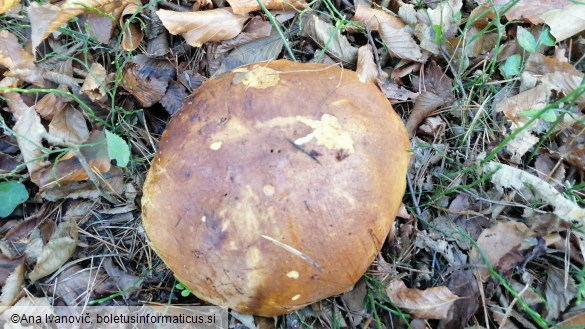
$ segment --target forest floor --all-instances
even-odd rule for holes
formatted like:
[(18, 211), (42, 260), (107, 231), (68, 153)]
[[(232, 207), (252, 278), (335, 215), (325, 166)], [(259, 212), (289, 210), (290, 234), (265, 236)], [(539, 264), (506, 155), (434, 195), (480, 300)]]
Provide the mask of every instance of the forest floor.
[(230, 328), (585, 328), (585, 316), (585, 109), (584, 57), (585, 5), (567, 0), (444, 0), (440, 1), (288, 0), (240, 0), (144, 1), (70, 0), (56, 1), (0, 1), (0, 215), (0, 305), (7, 307), (16, 304), (81, 305), (203, 304), (181, 285), (148, 245), (141, 219), (142, 186), (166, 124), (188, 95), (208, 78), (246, 64), (279, 59), (339, 65), (378, 85), (404, 121), (411, 138), (412, 156), (404, 202), (391, 234), (370, 270), (349, 292), (316, 303), (294, 313), (269, 319), (230, 312)]

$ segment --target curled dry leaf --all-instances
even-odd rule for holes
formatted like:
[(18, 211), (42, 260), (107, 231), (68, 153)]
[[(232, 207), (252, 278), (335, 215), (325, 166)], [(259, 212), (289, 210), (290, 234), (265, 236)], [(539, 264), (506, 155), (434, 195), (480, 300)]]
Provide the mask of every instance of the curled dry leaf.
[[(62, 186), (55, 186), (40, 192), (40, 196), (46, 200), (51, 201), (56, 201), (64, 199), (97, 199), (102, 196), (93, 183), (88, 181), (75, 181)], [(99, 185), (103, 192), (111, 195), (118, 196), (124, 193), (126, 187), (124, 183), (124, 176), (121, 168), (113, 166), (107, 173), (103, 173), (100, 177), (104, 178), (99, 180)]]
[(216, 8), (218, 9), (194, 12), (178, 12), (161, 9), (156, 12), (165, 27), (171, 34), (183, 36), (188, 44), (194, 47), (200, 47), (203, 43), (223, 41), (235, 37), (242, 31), (244, 23), (250, 18), (242, 15), (235, 15), (230, 8)]
[(309, 37), (316, 43), (326, 52), (333, 57), (345, 63), (351, 64), (355, 64), (357, 60), (357, 55), (358, 51), (356, 47), (352, 46), (344, 35), (332, 25), (321, 20), (315, 15), (306, 15), (302, 22), (301, 35)]
[(58, 269), (70, 258), (74, 251), (78, 240), (78, 231), (76, 222), (73, 220), (66, 220), (58, 225), (57, 228), (46, 245), (44, 245), (42, 250), (33, 269), (28, 275), (30, 280), (35, 281), (54, 272)]
[(432, 112), (441, 106), (445, 104), (445, 98), (438, 96), (431, 92), (423, 91), (418, 96), (415, 101), (415, 106), (407, 121), (406, 126), (407, 131), (411, 137), (415, 135), (416, 130), (423, 121), (432, 114)]
[(580, 208), (576, 203), (567, 199), (547, 182), (523, 170), (506, 165), (494, 162), (490, 162), (484, 165), (483, 171), (494, 174), (490, 177), (492, 181), (503, 194), (503, 188), (512, 188), (520, 192), (526, 196), (533, 195), (541, 200), (554, 207), (553, 213), (569, 223), (577, 225), (581, 225), (585, 223), (585, 209)]
[(9, 71), (4, 73), (5, 76), (12, 77), (27, 81), (35, 84), (39, 86), (43, 86), (43, 80), (41, 72), (35, 67), (33, 56), (22, 48), (18, 41), (17, 37), (5, 29), (4, 31), (0, 31), (0, 65), (6, 67)]
[(3, 288), (0, 296), (0, 306), (10, 306), (15, 303), (22, 292), (22, 288), (24, 284), (24, 258), (11, 259), (0, 253), (0, 286)]
[(182, 105), (184, 100), (188, 95), (186, 91), (184, 86), (180, 83), (175, 80), (171, 81), (167, 90), (165, 94), (160, 101), (160, 103), (171, 116), (176, 113)]
[(494, 0), (493, 2), (496, 7), (501, 8), (505, 8), (512, 7), (506, 11), (505, 15), (508, 20), (518, 20), (527, 21), (534, 24), (539, 24), (543, 22), (542, 15), (556, 9), (561, 9), (573, 3), (569, 0), (520, 0), (512, 6), (509, 6), (510, 2), (509, 0)]
[(378, 75), (378, 71), (376, 63), (375, 63), (371, 45), (367, 45), (363, 46), (358, 49), (358, 55), (356, 72), (358, 73), (359, 78), (361, 82), (365, 82), (369, 81), (372, 82), (376, 82)]
[(478, 272), (481, 279), (485, 280), (490, 276), (490, 272), (482, 256), (483, 255), (488, 263), (496, 269), (507, 271), (512, 268), (501, 268), (498, 266), (502, 260), (511, 253), (517, 252), (523, 240), (535, 234), (525, 224), (512, 221), (510, 222), (499, 222), (493, 227), (484, 230), (480, 235), (476, 244), (471, 251), (469, 260), (470, 264), (478, 265)]
[(120, 16), (119, 22), (122, 29), (122, 39), (121, 46), (123, 50), (130, 51), (135, 50), (143, 39), (144, 38), (144, 34), (139, 23), (135, 20), (135, 15), (141, 11), (142, 7), (140, 3), (130, 3), (125, 6)]
[(447, 287), (443, 286), (430, 288), (425, 290), (421, 290), (412, 288), (407, 288), (402, 280), (395, 280), (391, 282), (386, 290), (388, 297), (399, 307), (419, 319), (448, 319), (454, 302), (460, 298), (451, 292)]
[(105, 69), (101, 64), (97, 63), (93, 63), (90, 68), (88, 76), (86, 77), (82, 86), (80, 92), (88, 96), (92, 101), (97, 102), (104, 101), (107, 97), (107, 93), (105, 89), (108, 85), (108, 77), (107, 73)]
[[(267, 9), (272, 10), (284, 10), (303, 9), (307, 7), (307, 4), (305, 0), (263, 0), (262, 2)], [(235, 14), (247, 14), (247, 13), (260, 10), (261, 8), (257, 0), (227, 0)]]
[(24, 161), (27, 163), (27, 169), (35, 181), (36, 172), (40, 169), (49, 164), (44, 159), (44, 155), (42, 143), (43, 137), (47, 132), (41, 122), (41, 120), (34, 108), (26, 105), (19, 94), (13, 93), (6, 93), (2, 95), (9, 100), (8, 105), (11, 112), (14, 116), (16, 120), (13, 130), (16, 134), (16, 139)]

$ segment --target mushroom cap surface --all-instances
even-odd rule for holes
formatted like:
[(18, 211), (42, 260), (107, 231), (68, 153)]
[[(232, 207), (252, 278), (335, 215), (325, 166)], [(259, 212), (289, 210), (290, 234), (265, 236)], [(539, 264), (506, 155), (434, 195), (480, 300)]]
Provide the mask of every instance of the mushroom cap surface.
[(201, 85), (185, 102), (182, 108), (171, 120), (162, 137), (144, 186), (142, 202), (143, 225), (153, 248), (180, 281), (198, 297), (211, 303), (232, 308), (239, 312), (265, 316), (275, 316), (293, 311), (313, 302), (350, 290), (372, 263), (391, 229), (405, 190), (405, 180), (409, 159), (409, 140), (403, 123), (387, 99), (372, 82), (362, 83), (355, 72), (321, 64), (303, 64), (282, 60), (249, 65), (210, 79)]

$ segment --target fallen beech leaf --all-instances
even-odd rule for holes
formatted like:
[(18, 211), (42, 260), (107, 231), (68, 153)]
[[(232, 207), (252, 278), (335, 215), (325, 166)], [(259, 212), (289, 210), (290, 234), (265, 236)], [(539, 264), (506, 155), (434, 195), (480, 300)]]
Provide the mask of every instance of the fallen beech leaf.
[(421, 290), (412, 288), (407, 288), (402, 280), (395, 280), (391, 282), (386, 290), (388, 297), (399, 307), (419, 319), (447, 319), (454, 303), (459, 297), (451, 292), (447, 287), (443, 286), (430, 288), (425, 290)]
[[(61, 158), (54, 165), (44, 169), (39, 172), (39, 186), (44, 189), (54, 186), (56, 184), (62, 184), (74, 181), (80, 181), (88, 179), (87, 173), (77, 158), (75, 157), (73, 152), (68, 152), (65, 156)], [(104, 173), (109, 171), (111, 167), (110, 159), (108, 153), (105, 132), (95, 130), (90, 135), (85, 144), (80, 146), (80, 152), (83, 156), (91, 169), (95, 172)]]
[(70, 258), (74, 251), (78, 240), (78, 231), (76, 222), (73, 220), (68, 220), (59, 224), (48, 242), (43, 248), (33, 269), (28, 275), (28, 278), (33, 281), (37, 280), (52, 273), (58, 269)]
[(86, 33), (92, 37), (96, 38), (100, 42), (106, 44), (109, 42), (113, 32), (116, 25), (110, 17), (106, 17), (99, 15), (95, 13), (88, 13), (86, 16)]
[(491, 178), (492, 182), (503, 192), (503, 188), (512, 188), (520, 192), (526, 196), (533, 195), (541, 200), (554, 207), (553, 213), (569, 223), (577, 225), (581, 225), (585, 223), (585, 209), (580, 208), (576, 203), (567, 199), (547, 182), (523, 170), (506, 165), (493, 162), (488, 162), (483, 169), (486, 172), (494, 172)]
[(180, 83), (174, 80), (169, 82), (170, 83), (166, 93), (160, 101), (161, 104), (170, 115), (172, 115), (178, 111), (182, 105), (184, 100), (188, 95), (186, 91), (184, 86)]
[[(69, 102), (69, 100), (63, 96), (55, 93), (48, 93), (39, 100), (35, 106), (37, 112), (43, 119), (48, 120), (52, 120), (54, 116), (58, 114), (63, 111)], [(66, 90), (68, 88), (60, 86), (58, 89), (62, 90)]]
[(41, 4), (36, 2), (32, 2), (29, 7), (28, 5), (27, 11), (31, 27), (31, 37), (32, 49), (36, 49), (37, 47), (46, 37), (44, 34), (48, 27), (51, 21), (52, 21), (58, 16), (60, 12), (60, 8), (57, 6), (49, 3), (45, 3)]
[(18, 41), (17, 37), (12, 34), (9, 31), (5, 30), (0, 32), (0, 65), (6, 67), (9, 71), (4, 73), (5, 76), (13, 77), (33, 83), (39, 86), (43, 86), (43, 80), (41, 72), (35, 67), (33, 56), (22, 48)]
[(361, 5), (357, 5), (356, 10), (354, 16), (351, 20), (356, 20), (364, 23), (366, 27), (373, 31), (380, 31), (380, 25), (388, 25), (396, 29), (402, 28), (406, 25), (400, 18), (385, 11), (380, 10), (371, 8), (368, 6)]
[(349, 311), (348, 314), (352, 323), (354, 327), (359, 327), (364, 318), (364, 315), (366, 315), (365, 303), (368, 290), (366, 282), (362, 279), (363, 280), (358, 281), (352, 290), (341, 295), (341, 299), (347, 307)]
[[(48, 22), (36, 22), (31, 20), (32, 30), (42, 30), (38, 41), (39, 43), (60, 27), (65, 24), (71, 19), (82, 14), (95, 11), (102, 12), (112, 15), (117, 20), (125, 7), (128, 5), (133, 3), (140, 4), (140, 1), (126, 0), (115, 1), (109, 0), (66, 0), (59, 8), (58, 14)], [(46, 28), (42, 29), (37, 26), (36, 24), (46, 26)], [(39, 44), (33, 44), (34, 47)]]
[(39, 169), (48, 165), (48, 161), (44, 161), (44, 155), (42, 143), (43, 136), (47, 133), (42, 123), (39, 116), (33, 107), (28, 107), (23, 101), (19, 94), (13, 93), (6, 93), (2, 95), (11, 101), (7, 103), (11, 112), (16, 117), (16, 122), (13, 129), (16, 134), (17, 142), (23, 158), (27, 164), (27, 168), (32, 177)]
[(171, 34), (183, 36), (188, 44), (194, 47), (200, 47), (203, 43), (210, 42), (217, 42), (230, 39), (236, 36), (242, 31), (244, 24), (250, 17), (239, 15), (235, 15), (230, 8), (216, 8), (218, 9), (194, 12), (177, 12), (161, 9), (156, 12), (165, 27)]
[(374, 58), (371, 45), (367, 45), (363, 46), (358, 49), (358, 56), (356, 72), (358, 73), (359, 78), (361, 82), (376, 82), (378, 75), (378, 69), (376, 63), (374, 62)]
[(160, 101), (165, 94), (170, 80), (176, 76), (175, 68), (172, 64), (165, 60), (150, 58), (144, 55), (137, 55), (124, 67), (124, 79), (121, 85), (135, 97), (143, 107), (149, 107)]
[(101, 295), (110, 294), (116, 291), (120, 291), (107, 276), (102, 267), (97, 269), (85, 270), (80, 265), (74, 265), (66, 269), (57, 276), (54, 282), (49, 289), (51, 295), (63, 301), (68, 306), (73, 306), (84, 305), (86, 301), (93, 299), (97, 295)]
[(565, 320), (556, 324), (554, 327), (550, 327), (550, 329), (557, 328), (576, 328), (585, 327), (585, 312), (582, 312)]
[(20, 2), (19, 0), (1, 0), (0, 3), (0, 14), (2, 14), (6, 12), (11, 9), (14, 5)]
[(558, 151), (565, 160), (571, 164), (575, 166), (581, 170), (585, 171), (585, 148), (582, 146), (585, 145), (585, 128), (582, 124), (576, 123), (569, 128), (565, 129), (565, 133), (568, 135), (564, 142), (564, 144), (560, 146)]
[(562, 312), (566, 310), (572, 300), (576, 297), (577, 291), (577, 287), (574, 280), (570, 275), (566, 275), (564, 270), (555, 267), (549, 264), (547, 271), (547, 276), (545, 292), (547, 307), (546, 319), (551, 320), (556, 319), (560, 316)]
[(24, 282), (24, 271), (25, 267), (24, 262), (24, 257), (17, 259), (11, 260), (0, 254), (0, 267), (2, 270), (2, 281), (0, 284), (2, 287), (2, 291), (0, 297), (0, 306), (11, 306), (16, 302), (23, 292)]
[(379, 32), (381, 38), (388, 48), (391, 54), (396, 57), (420, 62), (424, 61), (420, 46), (414, 41), (413, 35), (406, 30), (406, 28), (395, 28), (388, 24), (381, 24)]
[[(41, 191), (41, 197), (49, 201), (56, 201), (64, 199), (99, 199), (101, 195), (92, 182), (86, 181), (75, 181), (62, 186), (57, 186)], [(99, 181), (100, 187), (104, 193), (115, 195), (121, 195), (125, 190), (124, 177), (120, 168), (113, 166), (109, 172), (103, 174), (105, 179)]]
[(357, 48), (352, 46), (344, 35), (332, 25), (321, 20), (315, 15), (306, 15), (302, 22), (301, 35), (310, 37), (317, 44), (326, 52), (330, 55), (343, 62), (350, 64), (355, 64), (357, 60)]
[[(265, 7), (270, 10), (284, 10), (303, 9), (307, 7), (307, 4), (305, 0), (262, 0)], [(239, 15), (246, 14), (250, 12), (257, 11), (261, 9), (260, 5), (259, 5), (257, 0), (227, 0), (231, 7), (234, 13)]]
[(108, 275), (115, 285), (118, 291), (125, 291), (127, 295), (140, 288), (141, 284), (141, 278), (125, 271), (116, 266), (110, 258), (106, 258), (104, 261), (103, 266)]
[(49, 132), (51, 135), (60, 139), (67, 143), (79, 144), (86, 140), (89, 136), (89, 131), (84, 116), (77, 110), (71, 107), (67, 107), (66, 109), (60, 112), (55, 116), (54, 116), (49, 125)]
[(139, 23), (134, 15), (140, 12), (142, 5), (139, 3), (130, 3), (125, 6), (120, 16), (119, 22), (122, 29), (122, 39), (121, 46), (123, 50), (130, 51), (135, 50), (143, 39), (144, 38), (144, 34)]
[(419, 94), (411, 91), (399, 85), (390, 79), (385, 79), (383, 80), (378, 80), (378, 85), (379, 87), (386, 97), (392, 101), (397, 101), (415, 100), (419, 95)]
[(571, 37), (584, 30), (585, 30), (585, 6), (581, 3), (578, 4), (571, 4), (560, 9), (552, 10), (546, 12), (541, 16), (543, 21), (551, 28), (550, 32), (555, 38), (557, 43)]
[[(516, 20), (528, 21), (534, 24), (539, 24), (543, 22), (542, 17), (543, 14), (556, 9), (561, 9), (573, 3), (569, 0), (520, 0), (512, 6), (505, 14), (506, 18), (511, 21)], [(498, 8), (509, 8), (510, 0), (494, 0), (493, 3)]]
[(107, 88), (109, 83), (107, 73), (105, 69), (101, 64), (97, 63), (93, 63), (90, 68), (88, 76), (86, 77), (82, 86), (80, 92), (88, 96), (92, 101), (96, 102), (105, 101), (108, 94), (104, 88)]
[(423, 91), (418, 96), (415, 101), (415, 105), (407, 121), (406, 126), (407, 131), (410, 136), (415, 136), (416, 130), (423, 121), (432, 114), (432, 112), (441, 106), (445, 104), (446, 99), (438, 96), (433, 93), (427, 91)]
[[(524, 240), (534, 234), (525, 224), (517, 222), (511, 221), (509, 222), (499, 222), (494, 226), (483, 231), (480, 235), (470, 254), (469, 264), (479, 265), (478, 272), (482, 280), (486, 280), (490, 275), (490, 271), (485, 265), (483, 255), (487, 261), (493, 268), (499, 270), (498, 265), (505, 256), (517, 249)], [(503, 270), (509, 270), (509, 267)]]

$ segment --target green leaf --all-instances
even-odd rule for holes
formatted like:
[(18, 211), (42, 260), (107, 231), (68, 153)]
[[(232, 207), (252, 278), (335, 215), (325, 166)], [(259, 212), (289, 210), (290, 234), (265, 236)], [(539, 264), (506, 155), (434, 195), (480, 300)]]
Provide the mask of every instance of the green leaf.
[(111, 160), (115, 160), (117, 166), (122, 167), (126, 167), (129, 162), (130, 158), (130, 150), (128, 144), (121, 138), (115, 134), (110, 132), (111, 131), (106, 130), (106, 139), (108, 151), (108, 154)]
[(6, 217), (12, 213), (16, 207), (26, 201), (29, 197), (28, 191), (22, 183), (15, 181), (9, 181), (5, 182), (0, 182), (0, 200), (2, 200), (0, 203), (0, 217)]
[(555, 45), (557, 43), (556, 42), (555, 38), (551, 35), (550, 30), (548, 27), (544, 27), (539, 36), (539, 42), (544, 45), (547, 46), (551, 47)]
[(521, 55), (517, 54), (515, 54), (507, 58), (503, 65), (500, 66), (500, 70), (503, 76), (507, 79), (508, 79), (515, 76), (519, 74), (521, 70), (521, 59), (522, 61)]
[(434, 32), (434, 39), (435, 43), (440, 44), (442, 43), (443, 39), (443, 34), (442, 27), (439, 25), (432, 25), (432, 28)]
[(518, 25), (517, 32), (517, 40), (520, 46), (527, 51), (531, 53), (533, 53), (537, 51), (538, 47), (537, 42), (533, 35), (527, 30), (519, 26)]
[(186, 297), (188, 297), (190, 295), (191, 291), (187, 289), (181, 291), (181, 296)]

